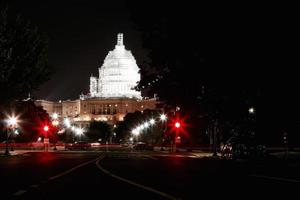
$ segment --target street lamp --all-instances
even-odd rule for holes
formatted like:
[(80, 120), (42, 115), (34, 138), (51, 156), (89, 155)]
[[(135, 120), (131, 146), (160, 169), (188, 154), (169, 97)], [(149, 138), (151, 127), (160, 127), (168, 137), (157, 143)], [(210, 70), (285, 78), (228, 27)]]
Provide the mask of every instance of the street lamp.
[(152, 125), (156, 124), (155, 123), (155, 120), (154, 119), (150, 119), (149, 123)]
[(9, 116), (7, 120), (6, 119), (7, 124), (6, 135), (6, 142), (5, 155), (9, 155), (8, 144), (10, 135), (15, 132), (15, 128), (17, 127), (18, 123), (18, 118), (13, 115), (14, 116)]
[(166, 121), (167, 120), (167, 116), (165, 114), (161, 114), (160, 117), (161, 122), (162, 121)]
[(82, 137), (84, 130), (81, 128), (75, 128), (75, 134), (79, 136), (80, 138), (79, 137), (80, 141), (82, 140), (81, 136)]
[[(52, 120), (52, 125), (57, 128), (59, 124), (58, 117), (58, 116), (55, 112), (52, 116), (53, 122)], [(54, 141), (54, 150), (57, 150), (56, 146), (56, 142), (58, 141)], [(57, 133), (57, 129), (55, 129), (56, 131)]]
[[(166, 125), (167, 118), (166, 114), (161, 114), (160, 117), (160, 121), (162, 121), (163, 125), (163, 137), (165, 137)], [(163, 141), (162, 140), (161, 147), (161, 152), (163, 149), (163, 143), (162, 145)]]
[(64, 120), (64, 124), (67, 128), (71, 128), (71, 123), (69, 119), (70, 118), (65, 118)]
[(58, 114), (57, 113), (53, 113), (51, 117), (52, 117), (53, 120), (57, 120), (58, 118)]
[(54, 120), (53, 122), (52, 120), (52, 125), (54, 126), (58, 126), (59, 125), (59, 121), (58, 120)]
[(255, 114), (255, 108), (254, 107), (250, 107), (248, 110), (249, 114)]

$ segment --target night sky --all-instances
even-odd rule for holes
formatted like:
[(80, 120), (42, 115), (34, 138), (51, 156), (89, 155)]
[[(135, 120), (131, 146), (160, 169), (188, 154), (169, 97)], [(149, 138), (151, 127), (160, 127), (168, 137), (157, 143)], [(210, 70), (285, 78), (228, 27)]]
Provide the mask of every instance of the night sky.
[[(80, 0), (56, 1), (52, 0), (38, 1), (28, 0), (24, 1), (12, 0), (7, 0), (10, 11), (20, 14), (37, 26), (40, 30), (48, 35), (50, 41), (49, 58), (49, 63), (55, 71), (50, 80), (40, 87), (39, 91), (34, 94), (35, 98), (52, 100), (77, 99), (81, 93), (88, 93), (89, 85), (89, 78), (91, 74), (98, 75), (98, 70), (109, 50), (113, 49), (116, 43), (117, 33), (124, 32), (124, 42), (127, 49), (132, 51), (140, 67), (146, 59), (147, 50), (143, 49), (140, 35), (131, 19), (130, 10), (124, 0), (104, 1), (86, 1)], [(239, 73), (250, 77), (249, 84), (263, 85), (268, 91), (272, 90), (272, 98), (277, 99), (278, 93), (293, 96), (288, 99), (294, 99), (294, 91), (298, 90), (299, 81), (295, 67), (290, 63), (295, 53), (288, 45), (295, 45), (293, 37), (296, 27), (293, 23), (293, 12), (286, 13), (285, 7), (281, 5), (257, 4), (235, 4), (213, 5), (191, 5), (187, 2), (182, 5), (177, 2), (177, 8), (171, 0), (167, 5), (166, 13), (172, 10), (178, 14), (178, 18), (186, 12), (202, 13), (198, 24), (186, 24), (189, 31), (198, 26), (208, 36), (208, 40), (200, 38), (201, 43), (205, 42), (211, 51), (210, 56), (219, 62), (216, 66), (220, 71), (217, 75)], [(138, 8), (131, 7), (131, 10), (138, 9), (142, 12), (150, 7), (146, 4), (152, 5), (153, 11), (150, 12), (149, 20), (155, 20), (155, 6), (161, 6), (162, 3), (150, 1)], [(191, 31), (187, 34), (197, 40), (197, 36)], [(223, 76), (223, 81), (230, 82), (230, 78)], [(182, 43), (186, 42), (186, 38), (181, 38)], [(179, 28), (178, 30), (184, 33), (185, 29)], [(231, 85), (238, 85), (236, 81)]]
[(113, 1), (94, 1), (90, 2), (82, 1), (25, 1), (8, 1), (8, 7), (11, 12), (21, 14), (24, 18), (29, 20), (48, 36), (50, 42), (49, 53), (49, 63), (54, 69), (54, 73), (51, 77), (51, 79), (41, 86), (39, 91), (34, 94), (35, 98), (40, 99), (55, 100), (74, 99), (78, 98), (81, 92), (88, 93), (89, 87), (89, 77), (91, 74), (98, 75), (98, 69), (103, 63), (105, 57), (109, 50), (113, 50), (117, 39), (117, 33), (121, 32), (124, 33), (124, 42), (126, 49), (131, 50), (137, 61), (139, 66), (143, 63), (146, 58), (146, 50), (142, 48), (140, 34), (134, 29), (134, 25), (130, 20), (130, 15), (123, 0)]

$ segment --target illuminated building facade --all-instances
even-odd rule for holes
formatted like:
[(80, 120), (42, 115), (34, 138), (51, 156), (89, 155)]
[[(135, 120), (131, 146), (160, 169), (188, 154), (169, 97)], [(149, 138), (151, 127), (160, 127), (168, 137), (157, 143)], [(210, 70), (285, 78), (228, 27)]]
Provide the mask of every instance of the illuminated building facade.
[(122, 120), (125, 115), (136, 111), (142, 111), (146, 109), (156, 109), (156, 102), (155, 98), (151, 99), (143, 99), (140, 92), (135, 90), (134, 88), (140, 79), (139, 69), (136, 63), (136, 61), (131, 52), (125, 49), (123, 42), (123, 34), (118, 34), (117, 44), (114, 50), (109, 52), (105, 59), (103, 64), (99, 69), (99, 77), (90, 76), (90, 87), (89, 94), (85, 95), (81, 95), (79, 99), (75, 100), (70, 100), (55, 102), (43, 100), (36, 100), (35, 104), (44, 108), (49, 114), (56, 113), (63, 118), (68, 117), (75, 123), (81, 126), (88, 125), (91, 120), (106, 121), (109, 123), (115, 123)]
[(90, 76), (90, 92), (89, 97), (98, 97), (111, 98), (120, 97), (141, 99), (141, 93), (135, 90), (134, 88), (140, 79), (139, 69), (136, 63), (136, 61), (131, 52), (125, 49), (123, 42), (123, 34), (119, 32), (117, 43), (114, 50), (109, 52), (104, 61), (103, 65), (99, 69), (99, 78)]

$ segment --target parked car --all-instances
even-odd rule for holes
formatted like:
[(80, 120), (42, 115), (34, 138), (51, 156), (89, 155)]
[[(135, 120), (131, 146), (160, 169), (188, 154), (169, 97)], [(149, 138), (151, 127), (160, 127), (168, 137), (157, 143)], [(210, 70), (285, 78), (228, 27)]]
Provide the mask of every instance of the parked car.
[(144, 142), (138, 142), (132, 147), (136, 150), (153, 150), (153, 146), (151, 145), (149, 145)]
[(267, 154), (266, 145), (256, 144), (243, 143), (243, 142), (236, 139), (230, 139), (221, 149), (221, 154), (223, 158), (230, 159), (243, 158), (241, 159), (250, 158), (258, 158), (265, 157), (269, 154)]
[(66, 150), (87, 150), (91, 148), (91, 144), (87, 142), (83, 141), (77, 141), (79, 142), (70, 143), (66, 144), (65, 147)]

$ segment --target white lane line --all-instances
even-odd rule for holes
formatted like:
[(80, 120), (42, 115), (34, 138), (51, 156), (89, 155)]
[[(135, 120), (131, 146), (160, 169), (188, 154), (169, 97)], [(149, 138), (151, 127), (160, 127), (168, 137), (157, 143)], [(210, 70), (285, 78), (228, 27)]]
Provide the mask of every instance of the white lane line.
[(96, 165), (101, 171), (110, 176), (119, 180), (135, 186), (143, 189), (154, 193), (164, 197), (168, 199), (176, 200), (180, 199), (166, 193), (162, 192), (150, 187), (146, 186), (140, 184), (127, 179), (121, 177), (114, 174), (103, 168), (100, 164), (100, 161), (105, 157), (101, 157), (103, 158), (99, 158), (96, 162)]
[(261, 175), (249, 175), (252, 177), (261, 178), (273, 180), (280, 181), (295, 183), (300, 183), (300, 180), (291, 179), (278, 177), (274, 177)]
[(26, 190), (20, 190), (18, 191), (13, 194), (14, 196), (18, 196), (23, 194), (27, 192)]
[[(98, 160), (99, 158), (99, 157), (95, 159), (93, 159), (93, 160), (82, 163), (70, 169), (68, 169), (68, 170), (58, 174), (47, 179), (49, 180), (53, 180), (61, 177), (70, 173), (79, 168), (94, 162)], [(100, 157), (101, 159), (101, 156)]]
[(38, 184), (34, 184), (29, 187), (34, 188), (36, 188), (40, 186)]
[(148, 155), (145, 155), (146, 158), (149, 158), (153, 160), (158, 160), (158, 158)]
[[(90, 163), (92, 163), (98, 160), (98, 159), (102, 159), (103, 155), (101, 155), (101, 156), (97, 158), (90, 161), (85, 162), (74, 167), (68, 170), (57, 175), (53, 176), (47, 179), (49, 180), (53, 180), (61, 177), (72, 172), (73, 171), (79, 168), (89, 164)], [(27, 192), (26, 190), (20, 190), (16, 192), (12, 195), (16, 196), (19, 196)], [(39, 184), (34, 184), (30, 185), (31, 188), (35, 188), (39, 187)], [(41, 184), (43, 184), (47, 183), (47, 181), (42, 181)]]

